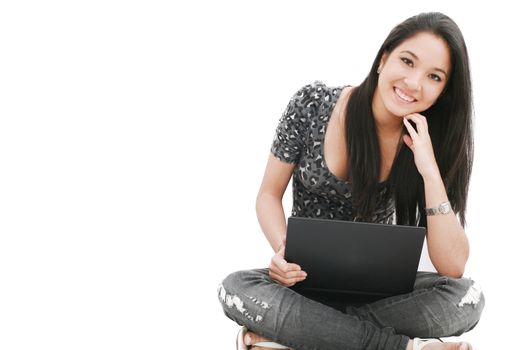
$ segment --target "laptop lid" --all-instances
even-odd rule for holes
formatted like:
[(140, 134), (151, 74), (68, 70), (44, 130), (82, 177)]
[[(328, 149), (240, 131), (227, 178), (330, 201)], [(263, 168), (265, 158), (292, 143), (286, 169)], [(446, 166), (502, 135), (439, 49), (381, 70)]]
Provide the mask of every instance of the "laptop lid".
[(308, 275), (305, 280), (296, 284), (293, 289), (362, 295), (379, 296), (387, 296), (412, 292), (426, 231), (423, 227), (406, 226), (296, 217), (289, 217), (288, 222), (285, 255), (286, 260), (300, 265)]

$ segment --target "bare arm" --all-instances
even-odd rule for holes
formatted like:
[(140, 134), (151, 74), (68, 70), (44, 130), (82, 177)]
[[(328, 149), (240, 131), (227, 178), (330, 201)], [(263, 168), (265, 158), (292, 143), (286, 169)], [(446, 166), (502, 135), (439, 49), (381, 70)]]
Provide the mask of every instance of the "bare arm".
[[(429, 255), (432, 262), (439, 274), (458, 278), (462, 277), (469, 254), (469, 242), (464, 230), (453, 211), (443, 215), (427, 216), (427, 238)], [(426, 207), (435, 207), (444, 202), (448, 201), (444, 185), (439, 173), (424, 179), (426, 202)]]
[(282, 204), (282, 198), (292, 175), (295, 165), (283, 162), (279, 160), (272, 154), (270, 154), (261, 186), (258, 193), (256, 203), (256, 211), (260, 226), (274, 251), (277, 252), (286, 235), (286, 221), (284, 211)]
[[(469, 254), (469, 243), (464, 230), (453, 211), (445, 215), (427, 216), (427, 237), (429, 256), (434, 266), (440, 275), (455, 277), (462, 277)], [(419, 172), (423, 178), (427, 208), (434, 207), (449, 200), (436, 162), (428, 129), (428, 125), (424, 116), (416, 113), (405, 117), (404, 122), (410, 135), (404, 135), (403, 140), (414, 153), (414, 159)], [(409, 124), (408, 118), (417, 124), (417, 131)]]
[(272, 154), (270, 154), (261, 186), (257, 197), (256, 206), (257, 216), (261, 227), (264, 233), (271, 245), (275, 253), (271, 260), (269, 267), (269, 277), (289, 288), (298, 282), (302, 281), (306, 278), (306, 274), (299, 265), (293, 263), (289, 263), (284, 259), (286, 230), (286, 221), (282, 204), (282, 198), (296, 165), (283, 162), (279, 160)]

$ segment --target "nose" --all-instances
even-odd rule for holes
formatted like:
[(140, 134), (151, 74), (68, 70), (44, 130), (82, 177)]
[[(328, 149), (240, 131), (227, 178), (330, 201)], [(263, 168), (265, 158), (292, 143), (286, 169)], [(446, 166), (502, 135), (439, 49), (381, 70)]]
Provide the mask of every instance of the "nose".
[(413, 91), (420, 91), (421, 89), (421, 78), (422, 78), (420, 74), (415, 74), (405, 77), (404, 81), (408, 89), (412, 90)]

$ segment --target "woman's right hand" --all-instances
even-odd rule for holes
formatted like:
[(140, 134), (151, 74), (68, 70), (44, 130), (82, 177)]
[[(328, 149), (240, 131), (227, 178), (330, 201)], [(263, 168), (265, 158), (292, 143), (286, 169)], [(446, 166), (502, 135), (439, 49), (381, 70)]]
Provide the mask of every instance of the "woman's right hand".
[(269, 268), (269, 274), (270, 278), (287, 287), (290, 287), (294, 285), (298, 282), (303, 281), (307, 276), (306, 272), (302, 271), (300, 266), (296, 264), (292, 263), (288, 263), (284, 258), (285, 246), (285, 242), (284, 240), (280, 247), (271, 260)]

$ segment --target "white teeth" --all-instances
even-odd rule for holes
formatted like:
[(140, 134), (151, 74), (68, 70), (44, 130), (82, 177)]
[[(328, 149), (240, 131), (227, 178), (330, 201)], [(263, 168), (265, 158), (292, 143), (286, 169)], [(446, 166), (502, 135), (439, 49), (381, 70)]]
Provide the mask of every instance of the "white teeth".
[(396, 88), (395, 87), (395, 91), (398, 96), (402, 99), (407, 102), (412, 102), (416, 100), (414, 98), (403, 93), (400, 89)]

